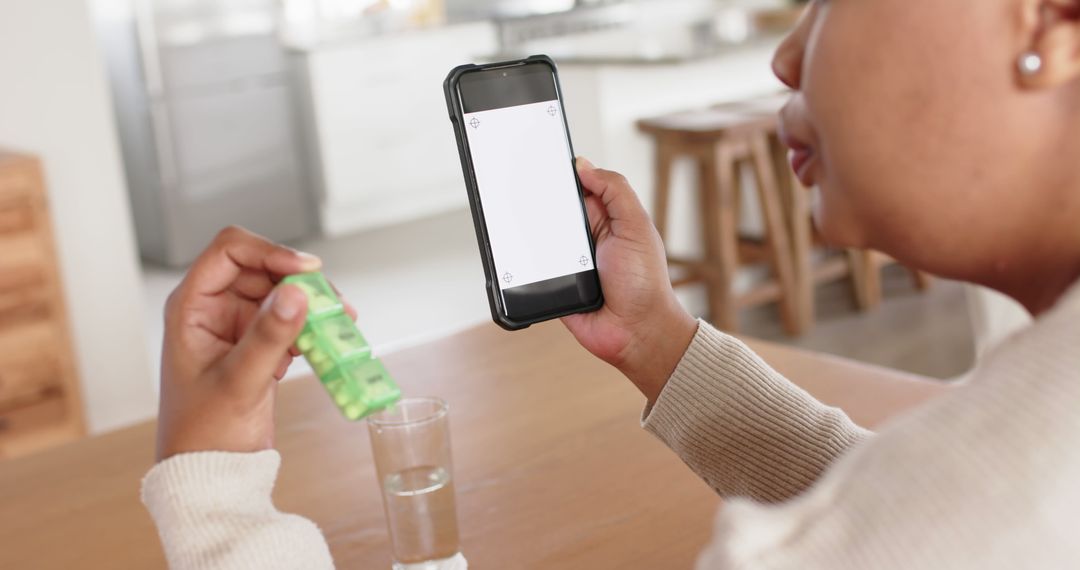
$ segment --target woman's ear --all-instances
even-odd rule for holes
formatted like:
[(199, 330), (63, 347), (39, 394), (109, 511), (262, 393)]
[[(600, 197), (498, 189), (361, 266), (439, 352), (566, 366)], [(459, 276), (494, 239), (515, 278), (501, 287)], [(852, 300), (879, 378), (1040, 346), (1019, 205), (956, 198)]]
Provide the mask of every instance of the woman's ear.
[(1018, 57), (1017, 64), (1021, 85), (1032, 89), (1052, 88), (1080, 80), (1080, 0), (1022, 0), (1021, 30), (1028, 47)]

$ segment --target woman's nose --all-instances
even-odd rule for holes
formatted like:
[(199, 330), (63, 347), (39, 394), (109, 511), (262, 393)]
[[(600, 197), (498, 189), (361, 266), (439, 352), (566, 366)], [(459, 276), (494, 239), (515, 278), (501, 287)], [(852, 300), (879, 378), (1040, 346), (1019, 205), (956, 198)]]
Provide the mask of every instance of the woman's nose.
[(774, 73), (785, 85), (794, 90), (799, 90), (801, 83), (801, 73), (806, 46), (817, 10), (817, 2), (811, 2), (795, 27), (784, 40), (778, 48), (773, 57), (772, 66)]
[(794, 37), (794, 32), (784, 40), (775, 53), (772, 62), (773, 71), (780, 81), (793, 90), (798, 90), (800, 85), (800, 79), (803, 55), (803, 49), (792, 41)]

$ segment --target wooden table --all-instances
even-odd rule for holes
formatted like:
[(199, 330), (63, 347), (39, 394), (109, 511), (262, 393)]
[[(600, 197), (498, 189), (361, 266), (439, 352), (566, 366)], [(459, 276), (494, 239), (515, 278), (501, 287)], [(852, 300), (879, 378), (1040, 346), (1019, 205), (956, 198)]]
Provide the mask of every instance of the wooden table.
[[(708, 536), (719, 499), (668, 450), (638, 426), (643, 398), (615, 371), (584, 352), (557, 322), (510, 334), (489, 325), (385, 358), (407, 394), (443, 396), (449, 401), (463, 549), (474, 568), (644, 569), (689, 567)], [(0, 464), (0, 568), (70, 569), (161, 568), (165, 563), (156, 533), (138, 498), (139, 480), (152, 463), (155, 425), (148, 423)], [(389, 569), (390, 551), (365, 426), (344, 422), (315, 381), (303, 380), (281, 386), (277, 441), (285, 460), (275, 494), (279, 508), (311, 518), (323, 529), (339, 568)], [(942, 391), (942, 386), (907, 375), (820, 355), (759, 343), (754, 345), (774, 366), (826, 402), (846, 409), (858, 423), (871, 426)]]

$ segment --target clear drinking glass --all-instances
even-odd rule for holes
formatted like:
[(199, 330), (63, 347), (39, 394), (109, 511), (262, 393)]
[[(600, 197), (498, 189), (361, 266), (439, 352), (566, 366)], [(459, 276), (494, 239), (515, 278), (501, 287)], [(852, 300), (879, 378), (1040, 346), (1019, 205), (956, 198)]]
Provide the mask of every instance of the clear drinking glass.
[(403, 399), (392, 408), (367, 418), (377, 474), (381, 485), (386, 517), (394, 553), (394, 570), (440, 570), (465, 568), (465, 561), (460, 552), (448, 422), (448, 405), (442, 400), (433, 398)]

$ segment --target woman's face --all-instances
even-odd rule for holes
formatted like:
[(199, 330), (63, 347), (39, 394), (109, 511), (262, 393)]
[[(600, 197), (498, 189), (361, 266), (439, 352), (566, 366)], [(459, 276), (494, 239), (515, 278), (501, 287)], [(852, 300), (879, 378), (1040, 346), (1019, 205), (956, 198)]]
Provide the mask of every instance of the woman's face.
[(1022, 0), (812, 0), (800, 25), (777, 51), (774, 66), (778, 76), (797, 92), (782, 113), (783, 136), (792, 149), (792, 164), (805, 184), (821, 189), (815, 217), (823, 236), (833, 245), (881, 249), (908, 263), (939, 274), (964, 278), (980, 271), (980, 265), (1000, 263), (1000, 256), (1041, 212), (1028, 188), (1053, 183), (1054, 174), (1036, 166), (1047, 164), (1044, 154), (1068, 152), (1061, 146), (1077, 138), (1063, 131), (1060, 119), (1045, 102), (1054, 94), (1025, 91), (1018, 85), (1015, 61), (1029, 46), (1020, 22)]

